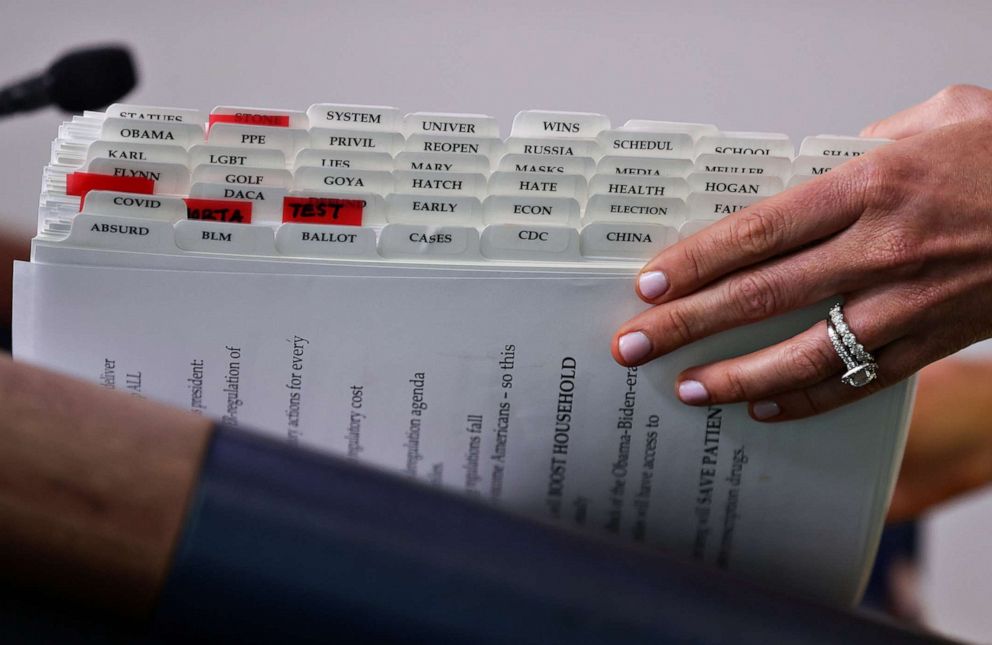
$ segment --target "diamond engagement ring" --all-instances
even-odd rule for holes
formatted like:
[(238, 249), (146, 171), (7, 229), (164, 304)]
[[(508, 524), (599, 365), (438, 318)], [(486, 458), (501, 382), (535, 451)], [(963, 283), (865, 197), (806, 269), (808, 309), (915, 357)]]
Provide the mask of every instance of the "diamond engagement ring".
[(853, 387), (862, 387), (877, 379), (877, 365), (874, 359), (857, 340), (844, 317), (840, 304), (835, 304), (830, 310), (827, 320), (827, 332), (832, 345), (846, 367), (846, 371), (841, 378), (842, 382)]

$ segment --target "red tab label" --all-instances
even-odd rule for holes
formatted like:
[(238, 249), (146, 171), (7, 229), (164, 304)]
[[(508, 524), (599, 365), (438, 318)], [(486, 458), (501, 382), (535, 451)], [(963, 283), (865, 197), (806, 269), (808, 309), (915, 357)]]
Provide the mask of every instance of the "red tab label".
[(249, 113), (237, 113), (233, 114), (209, 114), (209, 126), (218, 123), (231, 123), (245, 125), (277, 127), (289, 127), (290, 119), (289, 115), (280, 115)]
[(311, 197), (296, 197), (288, 196), (283, 198), (283, 215), (282, 219), (284, 223), (299, 223), (362, 226), (364, 202), (360, 200), (353, 200), (337, 198)]
[(92, 190), (101, 190), (145, 194), (153, 194), (155, 186), (154, 180), (142, 177), (121, 177), (110, 175), (77, 171), (66, 175), (66, 194), (72, 196), (79, 196), (85, 199), (86, 194)]
[(252, 201), (242, 201), (215, 199), (185, 198), (188, 219), (250, 224), (252, 219)]

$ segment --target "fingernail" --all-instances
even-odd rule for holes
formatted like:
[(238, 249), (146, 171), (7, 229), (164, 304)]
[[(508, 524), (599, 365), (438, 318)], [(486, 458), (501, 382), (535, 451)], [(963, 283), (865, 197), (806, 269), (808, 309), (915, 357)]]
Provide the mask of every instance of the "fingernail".
[(701, 382), (694, 380), (686, 380), (679, 383), (678, 388), (678, 396), (685, 404), (698, 404), (705, 403), (709, 398), (709, 394), (705, 387)]
[(669, 289), (669, 282), (665, 273), (658, 271), (650, 271), (641, 274), (638, 280), (638, 290), (643, 297), (649, 299), (654, 299), (664, 294)]
[(621, 336), (618, 342), (619, 353), (626, 363), (635, 363), (639, 361), (649, 354), (651, 350), (651, 343), (647, 336), (642, 332), (636, 331)]
[(765, 420), (779, 415), (781, 410), (778, 404), (773, 401), (760, 401), (753, 404), (752, 409), (753, 417), (759, 420)]

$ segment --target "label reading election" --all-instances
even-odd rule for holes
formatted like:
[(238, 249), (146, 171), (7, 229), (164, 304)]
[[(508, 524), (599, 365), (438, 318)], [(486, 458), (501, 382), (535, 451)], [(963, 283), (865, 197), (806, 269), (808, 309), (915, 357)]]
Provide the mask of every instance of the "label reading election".
[(209, 114), (209, 125), (211, 126), (216, 123), (230, 123), (244, 125), (266, 126), (273, 127), (289, 127), (290, 123), (290, 118), (288, 115), (264, 114), (245, 112), (240, 112), (232, 114)]
[(77, 171), (66, 175), (66, 195), (85, 197), (90, 190), (99, 190), (146, 194), (154, 194), (155, 181), (145, 177), (127, 177)]
[(331, 224), (335, 225), (362, 226), (364, 204), (363, 200), (319, 197), (294, 197), (288, 196), (283, 199), (283, 223), (290, 223)]
[(252, 219), (252, 202), (231, 200), (194, 198), (186, 198), (187, 218), (193, 220), (200, 220), (250, 224)]

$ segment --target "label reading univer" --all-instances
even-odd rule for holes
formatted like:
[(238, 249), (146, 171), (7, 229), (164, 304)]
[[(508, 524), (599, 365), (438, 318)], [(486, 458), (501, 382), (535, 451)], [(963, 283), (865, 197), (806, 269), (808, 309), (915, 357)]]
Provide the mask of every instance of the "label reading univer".
[(364, 201), (335, 198), (286, 196), (283, 200), (283, 208), (282, 219), (283, 223), (297, 223), (320, 224), (354, 226), (361, 226), (363, 222)]
[(252, 202), (231, 200), (215, 199), (186, 198), (187, 218), (193, 220), (199, 220), (227, 222), (250, 224), (252, 217)]

